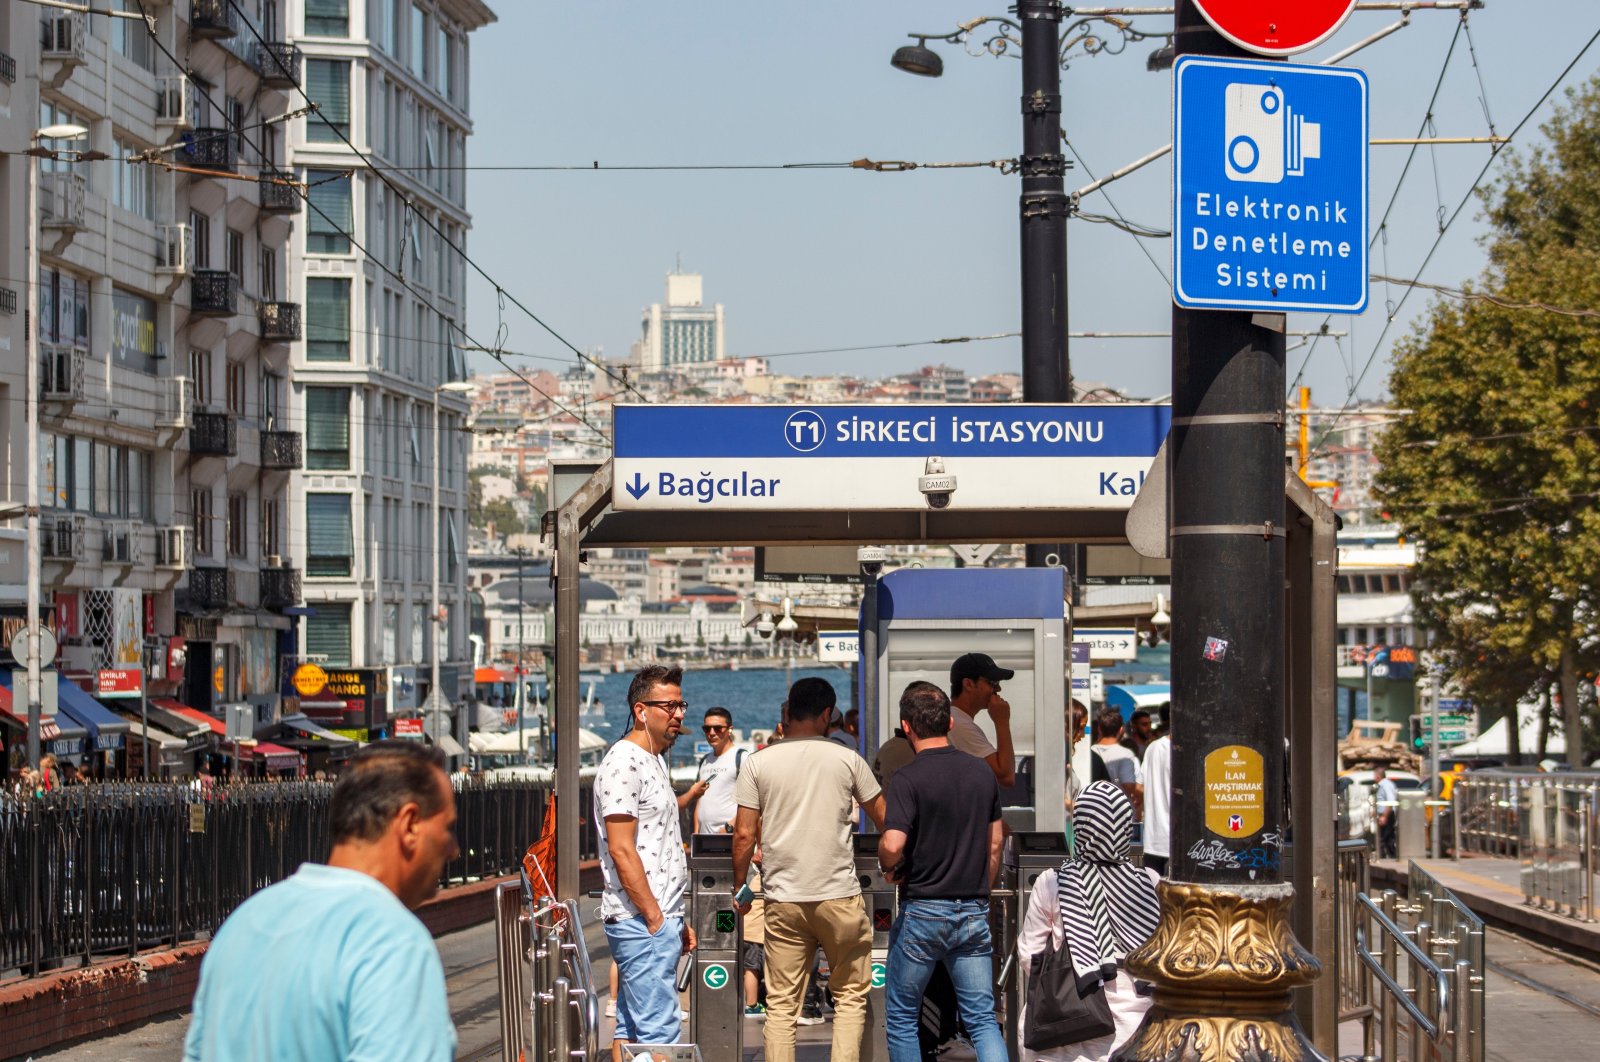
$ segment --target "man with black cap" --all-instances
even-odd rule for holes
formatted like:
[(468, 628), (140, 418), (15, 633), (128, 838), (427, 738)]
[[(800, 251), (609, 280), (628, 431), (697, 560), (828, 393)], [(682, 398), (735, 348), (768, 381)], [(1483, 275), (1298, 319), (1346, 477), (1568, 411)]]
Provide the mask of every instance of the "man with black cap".
[[(1015, 762), (1010, 724), (1011, 707), (999, 694), (1002, 682), (1014, 677), (1015, 671), (998, 667), (989, 655), (979, 653), (968, 653), (958, 658), (951, 666), (951, 726), (948, 740), (952, 747), (986, 761), (994, 772), (1002, 790), (1016, 784)], [(989, 712), (995, 733), (993, 744), (979, 727), (975, 717), (985, 711)]]

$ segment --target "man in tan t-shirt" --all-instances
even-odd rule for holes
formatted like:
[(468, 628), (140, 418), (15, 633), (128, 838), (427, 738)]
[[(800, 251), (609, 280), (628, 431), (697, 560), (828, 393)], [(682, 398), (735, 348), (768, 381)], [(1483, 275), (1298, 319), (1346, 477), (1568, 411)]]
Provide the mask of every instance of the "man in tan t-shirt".
[(870, 768), (856, 752), (826, 737), (837, 704), (833, 687), (820, 677), (796, 681), (790, 692), (785, 740), (748, 756), (736, 782), (733, 868), (735, 881), (745, 882), (758, 839), (763, 853), (762, 879), (765, 908), (765, 952), (768, 1005), (764, 1052), (768, 1062), (794, 1062), (795, 1026), (816, 949), (820, 946), (831, 964), (829, 987), (835, 998), (832, 1062), (858, 1062), (864, 1032), (870, 980), (872, 930), (855, 872), (851, 836), (857, 803), (880, 830), (886, 803)]

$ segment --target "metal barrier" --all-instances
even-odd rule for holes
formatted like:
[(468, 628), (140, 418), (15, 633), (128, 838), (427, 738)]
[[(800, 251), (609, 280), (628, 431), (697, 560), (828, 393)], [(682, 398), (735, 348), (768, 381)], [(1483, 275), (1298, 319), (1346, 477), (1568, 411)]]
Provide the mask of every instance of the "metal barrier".
[[(1369, 893), (1369, 859), (1372, 845), (1366, 840), (1353, 839), (1339, 841), (1335, 887), (1336, 917), (1336, 952), (1339, 989), (1339, 1021), (1369, 1018), (1373, 1013), (1370, 977), (1357, 956), (1357, 932), (1358, 896)], [(1373, 1046), (1369, 1043), (1366, 1050), (1369, 1055)]]
[[(67, 965), (205, 938), (248, 896), (293, 874), (303, 862), (326, 860), (331, 846), (327, 818), (331, 782), (240, 783), (206, 788), (179, 783), (111, 783), (67, 787), (38, 799), (0, 794), (0, 920), (0, 979), (18, 973), (30, 975)], [(539, 835), (547, 789), (536, 782), (456, 783), (458, 857), (445, 867), (442, 885), (517, 872), (528, 843)], [(583, 857), (597, 854), (591, 825), (581, 834)]]
[(1526, 904), (1591, 923), (1596, 920), (1595, 874), (1600, 873), (1600, 781), (1591, 776), (1559, 774), (1537, 775), (1506, 774), (1460, 779), (1452, 792), (1455, 854), (1474, 853), (1521, 860), (1521, 887)]
[(1483, 980), (1487, 961), (1484, 922), (1449, 889), (1413, 861), (1409, 866), (1406, 913), (1416, 919), (1416, 942), (1441, 969), (1458, 970), (1464, 965), (1469, 969), (1465, 980), (1457, 978), (1455, 990), (1461, 997), (1470, 1060), (1480, 1062), (1484, 1058), (1486, 1011)]
[(687, 900), (689, 923), (697, 937), (697, 948), (693, 955), (689, 988), (690, 1038), (708, 1058), (740, 1059), (743, 1053), (744, 995), (742, 963), (742, 921), (733, 903), (733, 893), (738, 884), (733, 877), (733, 834), (692, 834), (688, 862), (689, 892)]
[[(1396, 921), (1403, 908), (1395, 892), (1386, 889), (1378, 903), (1365, 893), (1356, 896), (1356, 955), (1378, 987), (1375, 1038), (1370, 1016), (1364, 1020), (1365, 1059), (1401, 1059), (1400, 1040), (1403, 1032), (1409, 1059), (1416, 1062), (1482, 1062), (1482, 1038), (1471, 1035), (1472, 967), (1464, 960), (1449, 968), (1439, 965), (1417, 941), (1431, 939), (1433, 927), (1421, 920), (1408, 930)], [(1377, 1055), (1372, 1050), (1375, 1039), (1379, 1041)]]
[(504, 883), (496, 889), (497, 968), (501, 1009), (501, 1058), (503, 1062), (595, 1062), (601, 1058), (599, 998), (576, 901), (531, 900), (526, 875), (520, 883)]
[(1455, 782), (1452, 792), (1453, 848), (1457, 857), (1464, 853), (1516, 859), (1520, 855), (1518, 794), (1524, 780), (1517, 777), (1464, 777)]

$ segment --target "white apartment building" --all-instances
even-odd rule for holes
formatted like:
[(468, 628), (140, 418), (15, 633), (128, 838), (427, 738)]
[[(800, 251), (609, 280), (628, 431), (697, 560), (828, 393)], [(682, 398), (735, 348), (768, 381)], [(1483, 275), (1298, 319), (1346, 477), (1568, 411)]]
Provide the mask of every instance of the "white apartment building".
[(635, 365), (644, 373), (659, 372), (676, 366), (721, 361), (725, 356), (724, 309), (722, 305), (704, 306), (702, 275), (674, 272), (666, 276), (665, 304), (652, 304), (643, 311), (641, 323), (642, 338), (634, 344), (632, 354)]
[[(290, 33), (304, 55), (306, 89), (322, 110), (291, 124), (289, 160), (316, 206), (293, 238), (289, 286), (306, 307), (306, 343), (296, 351), (290, 407), (308, 431), (305, 469), (292, 478), (289, 507), (291, 551), (304, 572), (308, 616), (300, 651), (318, 660), (386, 674), (390, 689), (414, 690), (404, 698), (390, 697), (390, 709), (403, 713), (426, 702), (434, 653), (441, 659), (441, 694), (459, 705), (472, 678), (466, 596), (467, 396), (440, 389), (467, 376), (454, 329), (465, 317), (465, 264), (447, 243), (464, 249), (470, 221), (465, 202), (469, 35), (496, 19), (481, 0), (286, 0)], [(432, 581), (436, 569), (442, 585), (435, 645)]]
[[(299, 219), (300, 197), (275, 173), (283, 151), (275, 119), (290, 108), (300, 67), (276, 5), (267, 0), (146, 3), (155, 25), (21, 3), (0, 4), (0, 231), (8, 232), (0, 258), (0, 437), (6, 444), (5, 525), (0, 531), (0, 611), (5, 641), (25, 622), (26, 311), (39, 326), (39, 456), (43, 611), (61, 641), (60, 676), (87, 686), (98, 668), (145, 664), (150, 693), (214, 713), (225, 703), (253, 702), (261, 726), (272, 723), (280, 685), (279, 642), (299, 601), (299, 573), (287, 565), (285, 495), (302, 443), (285, 418), (290, 349), (301, 338), (299, 308), (289, 297), (285, 273), (289, 236)], [(104, 154), (100, 161), (24, 157), (36, 130), (62, 123), (87, 130), (81, 139), (40, 142), (46, 148)], [(91, 725), (82, 756), (114, 755), (116, 746)], [(27, 290), (29, 234), (39, 237), (39, 288)], [(40, 170), (37, 227), (26, 211), (29, 169)], [(134, 0), (105, 0), (96, 7), (137, 12)]]

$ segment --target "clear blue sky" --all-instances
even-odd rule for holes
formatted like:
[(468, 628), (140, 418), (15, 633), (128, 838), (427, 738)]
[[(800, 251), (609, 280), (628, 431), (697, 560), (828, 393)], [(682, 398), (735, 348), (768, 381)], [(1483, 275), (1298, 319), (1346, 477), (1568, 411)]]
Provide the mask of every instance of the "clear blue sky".
[[(577, 347), (622, 357), (638, 334), (640, 308), (662, 298), (663, 278), (676, 262), (704, 275), (706, 297), (726, 305), (729, 354), (748, 355), (1014, 331), (1019, 324), (1018, 178), (982, 171), (473, 172), (469, 176), (470, 250), (492, 275)], [(980, 14), (1005, 14), (1005, 3), (940, 0), (584, 4), (491, 0), (500, 20), (472, 42), (472, 165), (770, 164), (882, 159), (939, 162), (1011, 158), (1020, 152), (1020, 64), (943, 45), (944, 77), (919, 79), (890, 68), (888, 58), (911, 31), (944, 32)], [(1600, 25), (1600, 8), (1573, 0), (1492, 0), (1469, 22), (1490, 112), (1501, 135), (1510, 131)], [(1063, 75), (1064, 127), (1092, 171), (1102, 175), (1171, 140), (1171, 74), (1145, 72), (1146, 41), (1118, 55), (1075, 56)], [(1076, 220), (1070, 226), (1071, 326), (1074, 331), (1166, 330), (1171, 290), (1131, 235)], [(1371, 78), (1373, 136), (1415, 137), (1456, 29), (1456, 13), (1418, 11), (1408, 27), (1353, 59)], [(1421, 148), (1393, 210), (1387, 244), (1373, 249), (1372, 272), (1414, 276), (1438, 231), (1438, 211), (1453, 212), (1488, 156), (1488, 147)], [(1415, 292), (1380, 345), (1388, 303), (1403, 293), (1375, 283), (1366, 315), (1331, 321), (1351, 337), (1319, 344), (1304, 371), (1318, 405), (1339, 406), (1374, 353), (1357, 395), (1376, 399), (1386, 392), (1389, 347), (1433, 296)], [(944, 360), (973, 374), (1019, 369), (1020, 344), (1005, 340), (966, 345), (779, 358), (775, 371), (877, 374)], [(1074, 376), (1151, 397), (1170, 390), (1167, 340), (1074, 340), (1071, 355)], [(1438, 136), (1479, 136), (1488, 131), (1466, 36), (1457, 43), (1433, 121)], [(1170, 159), (1109, 187), (1112, 199), (1128, 219), (1164, 230), (1171, 226)], [(1482, 269), (1480, 212), (1473, 202), (1450, 230), (1422, 279), (1454, 286)], [(517, 310), (506, 308), (505, 349), (572, 359), (560, 344)], [(1389, 201), (1409, 149), (1375, 146), (1371, 158), (1374, 225)], [(469, 283), (469, 326), (478, 342), (491, 342), (498, 324), (492, 288), (476, 277)], [(1313, 62), (1397, 20), (1394, 12), (1357, 12), (1330, 44), (1302, 59)], [(1578, 64), (1565, 85), (1578, 85), (1600, 68), (1600, 44)], [(1170, 241), (1145, 240), (1146, 250), (1169, 272)], [(1535, 142), (1549, 103), (1516, 141), (1519, 150)], [(1170, 17), (1140, 17), (1140, 28), (1169, 29)], [(1105, 195), (1092, 195), (1083, 209), (1109, 214)], [(1315, 328), (1321, 317), (1292, 316), (1290, 328)], [(1303, 348), (1288, 354), (1291, 379), (1306, 357)], [(1091, 180), (1080, 168), (1068, 174), (1069, 190)], [(553, 362), (514, 360), (518, 366), (556, 368)]]

